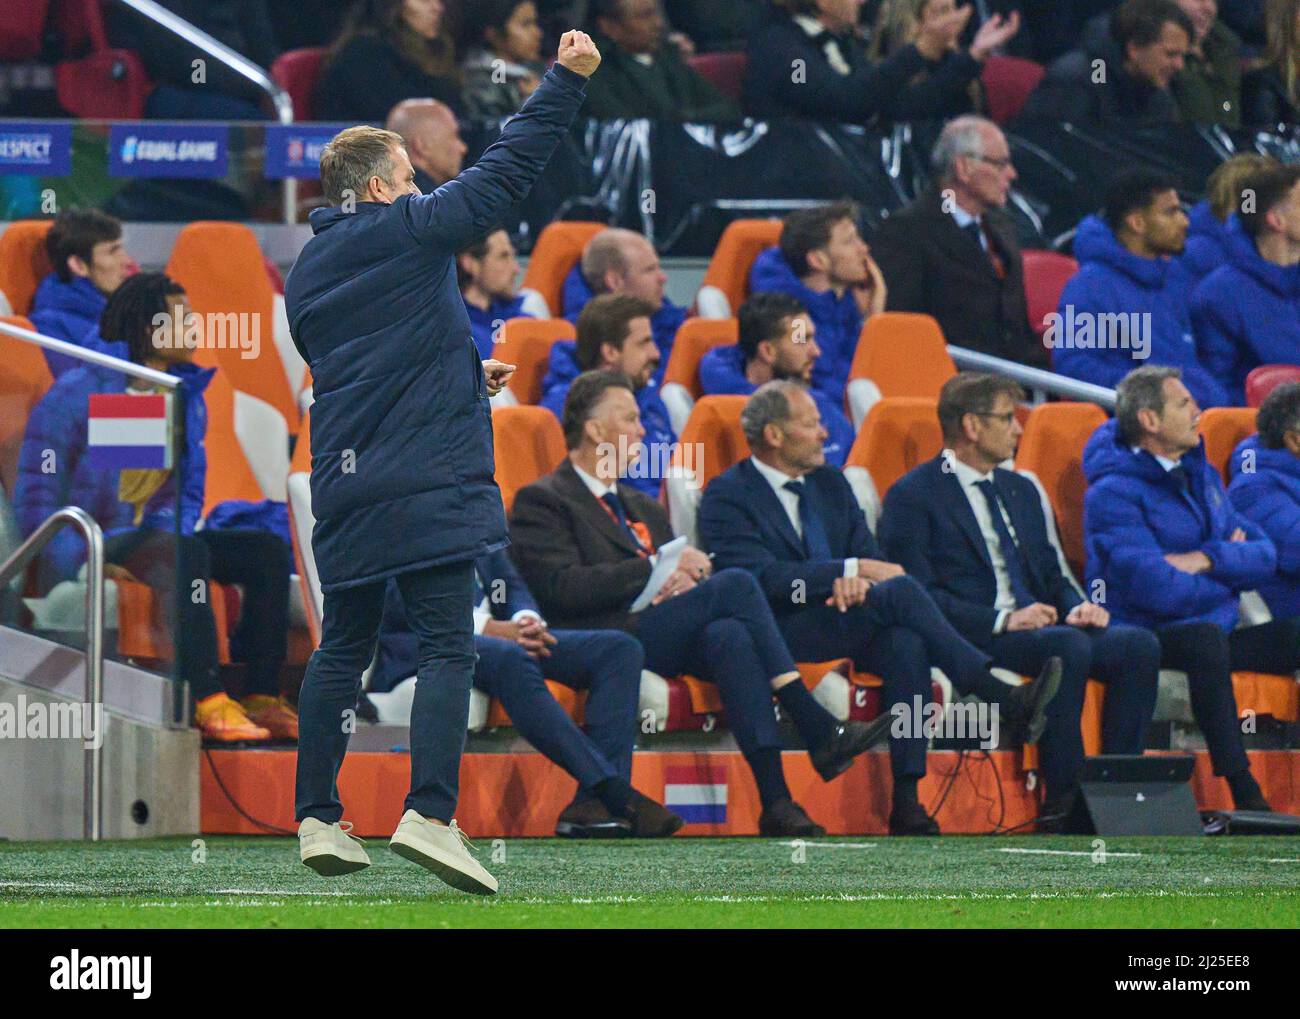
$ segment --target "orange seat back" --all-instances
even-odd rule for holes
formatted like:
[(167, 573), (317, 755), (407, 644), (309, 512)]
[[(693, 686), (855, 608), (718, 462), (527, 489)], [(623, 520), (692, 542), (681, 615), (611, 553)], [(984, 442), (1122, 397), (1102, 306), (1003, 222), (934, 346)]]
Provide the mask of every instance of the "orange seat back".
[(1228, 478), (1227, 471), (1229, 460), (1236, 445), (1256, 431), (1256, 408), (1238, 408), (1216, 407), (1203, 412), (1200, 419), (1200, 429), (1205, 441), (1206, 458), (1220, 473), (1226, 482)]
[[(273, 291), (255, 235), (243, 224), (220, 222), (194, 222), (184, 227), (177, 237), (166, 272), (187, 290), (193, 310), (200, 315), (240, 316), (223, 319), (225, 337), (223, 346), (219, 328), (207, 328), (203, 347), (196, 352), (195, 363), (220, 367), (232, 387), (266, 402), (283, 415), (292, 435), (298, 433), (299, 423), (295, 394), (273, 336)], [(247, 329), (257, 356), (246, 357), (247, 350), (241, 350), (235, 329)]]
[(522, 405), (536, 405), (541, 398), (543, 382), (546, 374), (551, 348), (557, 340), (576, 340), (576, 332), (573, 325), (564, 319), (539, 319), (520, 317), (505, 321), (500, 338), (491, 355), (498, 360), (517, 366), (508, 387)]
[(204, 393), (208, 418), (205, 445), (207, 461), (204, 514), (224, 500), (243, 500), (257, 503), (265, 498), (237, 436), (235, 428), (235, 390), (219, 369)]
[(761, 252), (779, 243), (783, 225), (780, 220), (740, 219), (729, 224), (718, 241), (701, 286), (714, 286), (726, 296), (733, 315), (749, 294), (749, 274), (754, 262)]
[(1081, 463), (1084, 446), (1095, 430), (1107, 420), (1105, 410), (1093, 404), (1070, 402), (1043, 403), (1033, 409), (1028, 418), (1015, 460), (1016, 468), (1032, 471), (1043, 485), (1054, 512), (1063, 550), (1068, 561), (1080, 574), (1084, 558), (1083, 507), (1086, 484)]
[(310, 423), (310, 409), (303, 414), (300, 432), (296, 439), (290, 463), (290, 473), (304, 472), (310, 474), (311, 470)]
[(741, 414), (748, 398), (740, 395), (714, 395), (701, 397), (695, 404), (679, 438), (679, 447), (673, 458), (673, 465), (694, 468), (700, 485), (704, 487), (715, 477), (749, 455), (750, 451), (740, 423)]
[(558, 316), (562, 311), (562, 291), (565, 278), (578, 262), (587, 243), (597, 234), (608, 228), (606, 224), (586, 221), (559, 221), (548, 224), (542, 231), (530, 256), (523, 283), (524, 288), (535, 290), (541, 294), (553, 314)]
[(896, 480), (919, 464), (939, 454), (943, 447), (942, 435), (937, 415), (937, 401), (931, 398), (886, 396), (874, 404), (867, 414), (846, 460), (846, 466), (863, 467), (869, 472), (881, 499)]
[(898, 312), (886, 312), (873, 315), (865, 322), (854, 356), (849, 377), (869, 379), (875, 383), (883, 397), (926, 397), (936, 401), (943, 384), (957, 372), (938, 322), (930, 315)]
[[(14, 493), (20, 450), (31, 411), (52, 385), (53, 380), (42, 348), (0, 333), (0, 406), (0, 483), (11, 497)], [(21, 316), (3, 316), (0, 322), (30, 330), (32, 323)]]
[(1025, 249), (1022, 253), (1022, 264), (1028, 317), (1031, 328), (1038, 337), (1042, 338), (1047, 329), (1046, 316), (1057, 311), (1065, 284), (1078, 272), (1078, 262), (1071, 257), (1048, 250)]
[(507, 514), (511, 511), (517, 492), (555, 469), (565, 457), (566, 447), (560, 424), (548, 409), (535, 406), (506, 406), (495, 409), (492, 416), (494, 441), (495, 475)]
[(735, 345), (738, 341), (738, 322), (735, 318), (723, 319), (689, 318), (678, 328), (662, 384), (676, 383), (684, 387), (697, 399), (702, 395), (698, 374), (699, 365), (703, 357), (709, 350), (722, 345)]
[(52, 220), (22, 220), (10, 224), (0, 236), (0, 289), (6, 296), (15, 315), (29, 315), (34, 294), (41, 280), (52, 271), (46, 248), (46, 237), (52, 225)]

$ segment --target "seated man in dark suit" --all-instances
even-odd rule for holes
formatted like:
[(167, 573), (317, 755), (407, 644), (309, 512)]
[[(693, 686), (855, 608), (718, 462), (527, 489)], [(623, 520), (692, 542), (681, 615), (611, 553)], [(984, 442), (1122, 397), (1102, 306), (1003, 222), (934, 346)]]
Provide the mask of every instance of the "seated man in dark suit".
[[(816, 405), (803, 387), (787, 380), (764, 384), (747, 402), (741, 421), (753, 455), (714, 479), (704, 493), (698, 519), (702, 543), (714, 553), (716, 566), (744, 568), (755, 575), (794, 657), (805, 662), (847, 656), (885, 680), (886, 717), (903, 717), (931, 699), (931, 665), (941, 667), (959, 692), (979, 695), (1008, 729), (1002, 743), (1036, 739), (1045, 724), (1045, 709), (1059, 683), (1061, 662), (1047, 658), (1037, 682), (1014, 688), (989, 672), (990, 658), (963, 639), (946, 620), (925, 590), (896, 564), (883, 561), (863, 513), (842, 473), (826, 464), (823, 446), (826, 434)], [(891, 743), (894, 794), (889, 823), (891, 835), (935, 835), (940, 829), (917, 799), (917, 782), (925, 774), (927, 739), (912, 735), (915, 725), (894, 726)]]
[[(475, 687), (500, 700), (517, 730), (542, 754), (565, 769), (579, 784), (574, 800), (559, 816), (555, 833), (566, 838), (670, 836), (684, 824), (681, 818), (631, 787), (630, 781), (643, 653), (636, 639), (615, 630), (550, 630), (504, 548), (475, 562)], [(370, 692), (384, 692), (417, 673), (418, 639), (409, 627), (399, 587), (391, 581), (387, 589), (378, 661)], [(546, 678), (586, 692), (585, 731), (579, 728), (546, 688)]]
[(619, 481), (643, 434), (630, 381), (616, 371), (590, 371), (574, 380), (564, 405), (564, 432), (569, 455), (555, 471), (517, 493), (510, 524), (511, 554), (549, 621), (558, 627), (623, 629), (635, 635), (645, 652), (645, 668), (670, 677), (688, 671), (717, 685), (729, 726), (753, 774), (763, 807), (759, 823), (760, 834), (796, 837), (825, 834), (792, 799), (783, 774), (781, 736), (772, 706), (772, 693), (796, 727), (820, 776), (828, 781), (845, 771), (889, 724), (838, 723), (806, 690), (756, 581), (743, 570), (724, 570), (713, 576), (711, 560), (697, 548), (685, 548), (675, 570), (655, 594), (651, 605), (634, 614), (629, 610), (650, 579), (662, 547), (673, 538), (666, 513), (658, 503)]
[(1030, 480), (999, 466), (1013, 456), (1021, 430), (1014, 410), (1023, 393), (1013, 380), (966, 371), (950, 379), (940, 392), (939, 415), (946, 446), (940, 456), (915, 468), (893, 485), (886, 496), (878, 533), (884, 551), (927, 587), (941, 609), (965, 639), (989, 652), (995, 665), (1032, 675), (1049, 656), (1059, 656), (1065, 664), (1060, 689), (1049, 710), (1039, 758), (1046, 792), (1039, 829), (1059, 828), (1073, 801), (1084, 756), (1079, 722), (1087, 678), (1106, 683), (1102, 738), (1104, 754), (1141, 754), (1155, 702), (1160, 654), (1158, 641), (1149, 630), (1112, 624), (1103, 606), (1083, 599), (1067, 575), (1048, 536), (1047, 522), (1036, 486)]

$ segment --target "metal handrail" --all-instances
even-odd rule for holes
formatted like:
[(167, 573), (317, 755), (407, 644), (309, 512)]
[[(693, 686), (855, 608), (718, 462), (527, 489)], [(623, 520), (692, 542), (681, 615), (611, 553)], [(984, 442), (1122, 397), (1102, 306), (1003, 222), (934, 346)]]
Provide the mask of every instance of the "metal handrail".
[(0, 588), (9, 583), (64, 527), (75, 526), (87, 542), (86, 637), (85, 697), (98, 727), (97, 737), (86, 749), (83, 810), (83, 834), (90, 842), (102, 839), (103, 742), (104, 732), (103, 719), (104, 555), (102, 529), (84, 509), (69, 505), (56, 511), (39, 526), (0, 567)]
[(1011, 378), (1026, 388), (1084, 402), (1093, 403), (1113, 412), (1116, 401), (1115, 390), (1074, 379), (1045, 370), (1028, 366), (959, 346), (950, 345), (946, 348), (959, 369), (989, 372)]
[[(118, 0), (123, 4), (205, 52), (264, 91), (271, 99), (279, 122), (286, 125), (294, 122), (293, 103), (288, 93), (274, 82), (268, 71), (183, 18), (152, 0)], [(287, 177), (283, 183), (286, 223), (296, 223), (296, 180)]]
[(93, 364), (119, 371), (124, 374), (160, 385), (170, 389), (180, 385), (180, 379), (175, 376), (97, 351), (92, 350), (40, 333), (0, 321), (0, 332), (20, 340)]

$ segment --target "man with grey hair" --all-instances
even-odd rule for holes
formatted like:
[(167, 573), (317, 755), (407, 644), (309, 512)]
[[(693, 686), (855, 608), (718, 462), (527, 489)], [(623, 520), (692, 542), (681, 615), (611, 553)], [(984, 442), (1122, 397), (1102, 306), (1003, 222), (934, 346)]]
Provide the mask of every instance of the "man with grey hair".
[(1216, 465), (1209, 463), (1199, 429), (1200, 409), (1176, 367), (1149, 365), (1131, 371), (1118, 385), (1116, 417), (1096, 430), (1084, 450), (1083, 469), (1089, 485), (1085, 498), (1084, 521), (1088, 581), (1116, 622), (1145, 627), (1157, 633), (1161, 649), (1161, 667), (1186, 672), (1193, 715), (1204, 735), (1215, 774), (1226, 779), (1237, 809), (1269, 810), (1244, 750), (1232, 680), (1233, 670), (1292, 674), (1300, 664), (1300, 646), (1290, 619), (1238, 628), (1239, 595), (1273, 579), (1277, 561), (1276, 547), (1259, 526), (1236, 511), (1225, 490)]
[(353, 727), (362, 674), (376, 649), (387, 581), (395, 577), (419, 643), (419, 665), (411, 719), (411, 787), (391, 848), (462, 891), (494, 894), (498, 883), (469, 853), (454, 818), (475, 657), (473, 638), (473, 562), (509, 544), (501, 495), (495, 482), (489, 397), (505, 387), (514, 366), (480, 359), (457, 286), (454, 258), (527, 194), (577, 114), (601, 56), (589, 37), (575, 30), (562, 37), (556, 64), (479, 162), (426, 197), (414, 183), (414, 169), (399, 134), (366, 126), (347, 127), (327, 144), (321, 158), (322, 187), (332, 207), (312, 210), (312, 232), (286, 282), (286, 308), (294, 344), (312, 369), (316, 399), (311, 412), (313, 552), (324, 596), (323, 632), (302, 684), (296, 794), (301, 862), (323, 875), (339, 875), (369, 866), (368, 854), (339, 823), (343, 813), (337, 780)]
[(429, 193), (460, 174), (468, 148), (460, 134), (458, 121), (453, 111), (443, 103), (430, 98), (411, 98), (398, 103), (389, 113), (385, 127), (401, 136), (415, 173), (415, 183), (422, 193)]
[(945, 126), (932, 152), (933, 184), (910, 205), (892, 214), (877, 231), (871, 244), (888, 288), (887, 310), (929, 314), (937, 319), (948, 342), (1024, 364), (1046, 366), (1046, 356), (1028, 321), (1020, 248), (1013, 225), (1003, 211), (1017, 176), (1006, 137), (993, 121), (971, 115), (955, 118)]
[(847, 481), (837, 469), (826, 465), (823, 447), (827, 436), (814, 400), (803, 386), (791, 380), (775, 380), (760, 386), (747, 402), (740, 419), (752, 454), (710, 482), (702, 498), (698, 518), (699, 536), (719, 569), (739, 567), (755, 575), (794, 659), (812, 662), (850, 656), (858, 667), (883, 677), (886, 714), (897, 721), (891, 728), (892, 803), (888, 830), (896, 835), (935, 835), (940, 828), (919, 803), (916, 786), (925, 773), (927, 741), (915, 724), (908, 724), (932, 699), (931, 666), (940, 667), (960, 694), (975, 694), (995, 709), (993, 714), (1006, 729), (1002, 742), (1035, 741), (1046, 723), (1045, 711), (1060, 682), (1060, 659), (1049, 659), (1037, 681), (1018, 688), (1003, 683), (990, 672), (991, 658), (963, 638), (945, 618), (927, 591), (895, 563), (885, 561)]

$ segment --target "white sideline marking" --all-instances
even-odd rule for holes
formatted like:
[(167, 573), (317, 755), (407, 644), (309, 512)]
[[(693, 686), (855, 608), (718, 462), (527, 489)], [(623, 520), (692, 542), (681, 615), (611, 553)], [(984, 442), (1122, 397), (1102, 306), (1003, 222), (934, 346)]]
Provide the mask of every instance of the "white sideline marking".
[(1300, 863), (1300, 858), (1266, 858), (1260, 862), (1271, 863)]
[(800, 848), (857, 849), (872, 849), (877, 848), (878, 843), (823, 843), (811, 840), (789, 840), (781, 844), (793, 848)]
[(20, 888), (69, 890), (83, 887), (74, 883), (57, 881), (53, 882), (27, 881), (0, 881), (0, 888)]
[[(1026, 848), (999, 848), (997, 852), (1006, 853), (1044, 855), (1053, 855), (1091, 857), (1095, 855), (1093, 851), (1072, 851)], [(1106, 858), (1117, 857), (1140, 857), (1143, 853), (1114, 852), (1103, 849), (1102, 853)]]

